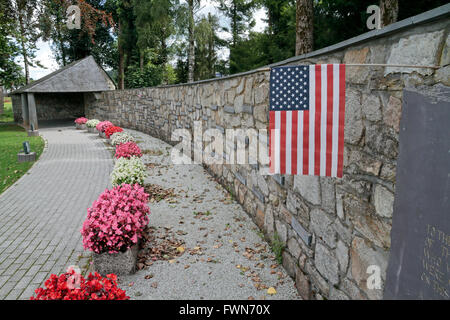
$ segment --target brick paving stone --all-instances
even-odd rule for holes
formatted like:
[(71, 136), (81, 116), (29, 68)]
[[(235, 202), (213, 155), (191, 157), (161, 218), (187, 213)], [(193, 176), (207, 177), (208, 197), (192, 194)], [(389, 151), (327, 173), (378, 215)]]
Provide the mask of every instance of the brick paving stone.
[(33, 294), (38, 282), (42, 283), (50, 273), (60, 273), (66, 270), (68, 262), (77, 262), (80, 254), (87, 254), (82, 250), (80, 230), (85, 217), (87, 209), (105, 189), (110, 187), (109, 176), (113, 166), (111, 155), (97, 135), (75, 130), (71, 124), (56, 127), (40, 128), (40, 133), (47, 142), (47, 146), (39, 161), (22, 178), (0, 195), (0, 299), (28, 299)]
[(5, 300), (17, 300), (20, 295), (22, 294), (23, 290), (24, 289), (15, 289), (11, 290), (9, 294), (6, 296)]

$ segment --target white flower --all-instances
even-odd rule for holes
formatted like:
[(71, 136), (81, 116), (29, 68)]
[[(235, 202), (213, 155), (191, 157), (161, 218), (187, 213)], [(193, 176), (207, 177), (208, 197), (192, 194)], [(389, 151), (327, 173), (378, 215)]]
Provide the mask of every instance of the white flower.
[(132, 136), (125, 132), (119, 132), (115, 133), (110, 137), (112, 145), (115, 146), (129, 142), (135, 142), (135, 140)]
[(93, 120), (90, 120), (86, 122), (86, 126), (89, 128), (95, 128), (100, 121), (96, 119), (91, 119)]
[(132, 157), (128, 159), (126, 158), (121, 158), (117, 160), (115, 164), (114, 169), (111, 175), (111, 181), (113, 186), (117, 186), (124, 183), (132, 185), (136, 184), (143, 185), (146, 175), (146, 169), (141, 159), (137, 157)]

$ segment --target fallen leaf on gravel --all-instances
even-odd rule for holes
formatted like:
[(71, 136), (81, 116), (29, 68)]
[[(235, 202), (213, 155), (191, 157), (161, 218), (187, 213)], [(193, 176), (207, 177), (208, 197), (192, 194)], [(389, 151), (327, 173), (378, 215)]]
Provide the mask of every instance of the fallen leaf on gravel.
[(158, 287), (158, 283), (156, 282), (155, 282), (151, 284), (151, 287), (156, 288)]
[(180, 253), (183, 253), (185, 250), (186, 249), (182, 246), (179, 247), (178, 246), (176, 250)]
[(255, 298), (251, 296), (247, 298), (249, 299), (247, 300), (255, 300)]
[(150, 275), (146, 275), (144, 278), (148, 280), (149, 279), (153, 278), (155, 276), (153, 274), (148, 274)]
[[(145, 184), (144, 187), (145, 192), (150, 195), (149, 196), (149, 201), (150, 203), (159, 202), (162, 200), (169, 198), (170, 201), (173, 201), (172, 197), (173, 198), (177, 196), (174, 193), (174, 188), (166, 189), (165, 189), (161, 186), (154, 184)], [(175, 202), (168, 202), (171, 203), (177, 203)]]
[(268, 294), (273, 295), (277, 293), (278, 292), (274, 289), (276, 288), (270, 287), (267, 291)]
[(168, 261), (171, 265), (172, 264), (177, 260), (173, 259)]
[(129, 285), (130, 287), (134, 285), (134, 282), (130, 282)]
[[(148, 266), (152, 264), (152, 261), (163, 260), (170, 260), (184, 253), (184, 247), (183, 247), (184, 241), (176, 239), (174, 234), (169, 227), (161, 228), (148, 227), (144, 230), (143, 237), (143, 243), (140, 251), (138, 255), (138, 260), (141, 265), (138, 264), (138, 267), (144, 264)], [(183, 248), (182, 250), (177, 248)]]
[(186, 269), (190, 268), (190, 265), (185, 265), (184, 269)]

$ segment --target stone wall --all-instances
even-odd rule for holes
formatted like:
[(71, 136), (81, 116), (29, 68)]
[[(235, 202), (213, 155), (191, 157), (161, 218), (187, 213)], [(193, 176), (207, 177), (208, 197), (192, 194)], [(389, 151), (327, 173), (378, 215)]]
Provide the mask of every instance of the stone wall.
[[(83, 93), (35, 93), (36, 109), (38, 120), (56, 120), (78, 118), (76, 117), (84, 116), (84, 98)], [(14, 108), (14, 117), (16, 122), (22, 122), (22, 111), (20, 94), (16, 94), (12, 95)]]
[[(212, 165), (207, 168), (228, 188), (270, 240), (276, 234), (286, 246), (283, 256), (283, 264), (290, 275), (295, 279), (298, 290), (304, 299), (382, 299), (383, 288), (368, 290), (366, 283), (368, 275), (366, 271), (369, 265), (379, 265), (384, 283), (389, 254), (391, 224), (395, 190), (396, 162), (399, 150), (399, 124), (402, 107), (402, 90), (407, 87), (434, 86), (440, 82), (449, 85), (449, 14), (429, 19), (419, 16), (409, 25), (402, 21), (383, 32), (375, 31), (329, 48), (276, 64), (285, 65), (332, 63), (377, 63), (444, 66), (439, 70), (373, 67), (347, 67), (347, 79), (345, 132), (344, 175), (342, 179), (307, 176), (263, 176), (258, 174), (258, 165)], [(87, 117), (109, 120), (118, 125), (140, 130), (170, 142), (171, 133), (178, 128), (192, 129), (195, 121), (201, 121), (204, 129), (217, 128), (221, 131), (230, 128), (268, 128), (268, 106), (269, 72), (255, 71), (231, 77), (175, 86), (106, 92), (90, 100), (86, 110)], [(312, 235), (312, 242), (308, 243), (308, 235)]]

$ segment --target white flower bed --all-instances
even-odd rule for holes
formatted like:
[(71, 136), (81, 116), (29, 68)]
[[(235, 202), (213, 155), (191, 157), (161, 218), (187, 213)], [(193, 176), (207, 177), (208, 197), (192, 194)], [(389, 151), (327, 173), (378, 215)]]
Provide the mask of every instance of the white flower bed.
[(121, 158), (117, 160), (115, 164), (114, 169), (111, 175), (111, 181), (113, 186), (117, 186), (124, 183), (132, 185), (136, 184), (143, 185), (146, 174), (146, 169), (141, 159), (137, 157), (132, 157), (129, 159), (125, 158)]
[(110, 139), (111, 139), (111, 144), (114, 146), (129, 142), (135, 142), (135, 140), (132, 136), (125, 132), (117, 132), (112, 135)]
[(100, 121), (96, 119), (91, 119), (93, 120), (90, 120), (86, 122), (86, 126), (89, 128), (95, 128)]

